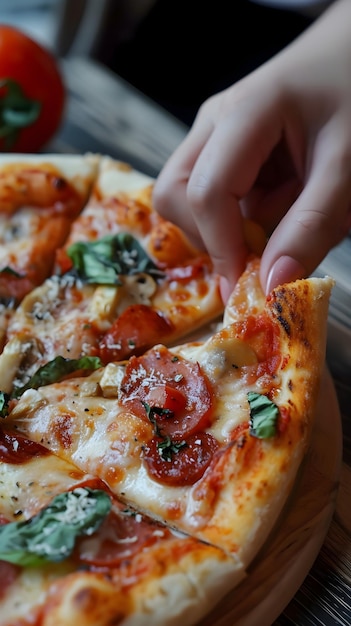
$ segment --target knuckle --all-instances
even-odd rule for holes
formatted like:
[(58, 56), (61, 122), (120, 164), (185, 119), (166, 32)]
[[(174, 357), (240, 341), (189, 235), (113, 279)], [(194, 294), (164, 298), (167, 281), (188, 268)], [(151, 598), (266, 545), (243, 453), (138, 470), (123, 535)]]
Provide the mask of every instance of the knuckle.
[(322, 243), (323, 240), (330, 243), (335, 244), (340, 240), (340, 223), (335, 215), (323, 211), (315, 210), (311, 210), (299, 216), (297, 220), (300, 230), (308, 234), (312, 243), (318, 235), (318, 240)]
[(199, 217), (205, 214), (213, 204), (216, 194), (214, 189), (214, 185), (209, 183), (208, 179), (203, 176), (199, 176), (196, 181), (190, 181), (187, 188), (187, 200), (192, 209), (193, 213)]

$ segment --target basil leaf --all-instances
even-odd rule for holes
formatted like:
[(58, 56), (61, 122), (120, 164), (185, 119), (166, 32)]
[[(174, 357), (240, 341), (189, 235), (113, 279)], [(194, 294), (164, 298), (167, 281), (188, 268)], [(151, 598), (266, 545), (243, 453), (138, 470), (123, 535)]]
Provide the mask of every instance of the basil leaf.
[(173, 442), (169, 436), (165, 436), (160, 442), (157, 442), (157, 449), (159, 453), (163, 460), (170, 462), (172, 461), (174, 455), (178, 453), (180, 449), (181, 449), (187, 445), (185, 440), (178, 442)]
[(85, 356), (78, 359), (67, 359), (61, 356), (57, 356), (56, 358), (39, 368), (31, 378), (25, 385), (14, 390), (12, 395), (16, 398), (20, 397), (27, 389), (35, 389), (56, 382), (66, 375), (78, 370), (83, 369), (95, 370), (103, 365), (98, 357)]
[(13, 522), (0, 526), (0, 559), (24, 566), (37, 566), (46, 561), (56, 562), (64, 560), (72, 553), (77, 537), (94, 533), (111, 509), (111, 500), (106, 491), (80, 487), (74, 490), (60, 494), (54, 498), (50, 504), (31, 519), (19, 522)]
[(5, 91), (0, 100), (0, 136), (3, 140), (5, 149), (10, 150), (14, 145), (19, 135), (20, 129), (30, 126), (39, 118), (41, 108), (41, 104), (38, 100), (34, 100), (26, 96), (22, 88), (18, 82), (12, 79), (5, 78), (0, 80), (0, 89)]
[(149, 257), (136, 239), (130, 233), (118, 233), (114, 235), (109, 235), (95, 241), (90, 241), (76, 242), (67, 249), (67, 254), (72, 260), (75, 272), (83, 282), (94, 284), (107, 284), (122, 285), (118, 276), (136, 274), (142, 272), (162, 276), (163, 274)]
[(9, 274), (17, 278), (21, 278), (25, 277), (25, 274), (21, 274), (9, 266), (5, 266), (0, 270), (0, 274)]
[(6, 417), (8, 414), (8, 405), (10, 398), (9, 394), (8, 394), (4, 392), (0, 391), (0, 417)]
[(173, 417), (174, 412), (169, 409), (165, 409), (155, 406), (151, 407), (148, 403), (141, 401), (144, 407), (148, 418), (153, 426), (154, 434), (159, 437), (163, 437), (162, 433), (158, 425), (157, 416)]
[(278, 407), (264, 395), (253, 392), (248, 392), (247, 395), (250, 407), (250, 434), (258, 438), (267, 438), (275, 436), (276, 432), (276, 424), (279, 413)]

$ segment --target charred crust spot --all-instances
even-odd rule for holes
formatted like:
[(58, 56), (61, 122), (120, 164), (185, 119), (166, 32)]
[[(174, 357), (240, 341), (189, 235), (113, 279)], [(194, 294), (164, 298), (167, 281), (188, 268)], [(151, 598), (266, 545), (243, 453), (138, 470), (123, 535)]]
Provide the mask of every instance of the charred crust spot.
[(280, 315), (278, 315), (277, 318), (278, 321), (281, 325), (285, 331), (288, 336), (292, 335), (291, 334), (291, 330), (290, 325), (286, 318)]
[(277, 315), (282, 314), (283, 310), (282, 304), (280, 302), (276, 301), (274, 303), (274, 307), (276, 311), (279, 314)]
[(55, 176), (52, 180), (53, 187), (58, 190), (60, 190), (64, 189), (67, 185), (67, 183), (65, 179), (61, 177)]

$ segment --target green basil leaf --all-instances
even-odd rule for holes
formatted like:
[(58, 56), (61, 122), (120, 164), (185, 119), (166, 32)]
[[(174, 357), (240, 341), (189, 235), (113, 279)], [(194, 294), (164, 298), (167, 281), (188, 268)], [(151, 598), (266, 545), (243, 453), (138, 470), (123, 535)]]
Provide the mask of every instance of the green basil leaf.
[(21, 278), (25, 277), (25, 274), (21, 274), (16, 271), (9, 266), (5, 266), (0, 270), (0, 274), (4, 273), (5, 274), (9, 274), (17, 278)]
[(111, 500), (106, 491), (81, 487), (74, 490), (60, 494), (54, 498), (50, 504), (31, 519), (19, 522), (13, 522), (0, 526), (0, 559), (24, 566), (37, 566), (44, 562), (50, 561), (55, 562), (61, 561), (69, 557), (73, 550), (77, 537), (94, 533), (98, 528), (111, 509)]
[(79, 277), (84, 282), (92, 284), (108, 284), (121, 285), (120, 276), (140, 273), (140, 272), (152, 274), (158, 277), (164, 275), (149, 257), (139, 243), (131, 234), (125, 233), (119, 233), (115, 235), (109, 235), (95, 241), (76, 242), (67, 249), (67, 254), (71, 259), (74, 267), (74, 271)]
[(7, 393), (0, 391), (0, 417), (6, 417), (8, 414), (8, 403), (10, 399), (10, 397)]
[(8, 78), (4, 78), (0, 80), (0, 88), (6, 92), (0, 97), (0, 136), (6, 149), (11, 149), (17, 140), (20, 133), (21, 129), (30, 126), (36, 122), (40, 116), (42, 106), (40, 102), (27, 97), (24, 92), (20, 84), (15, 80)]
[(31, 378), (24, 386), (17, 388), (13, 391), (13, 397), (18, 398), (28, 389), (35, 389), (58, 381), (67, 375), (81, 369), (95, 370), (103, 365), (98, 357), (85, 356), (78, 359), (67, 359), (61, 356), (57, 356), (56, 358), (39, 368)]
[(161, 441), (157, 442), (157, 449), (162, 459), (166, 461), (171, 462), (173, 458), (183, 447), (188, 446), (185, 440), (178, 442), (173, 442), (169, 436), (165, 436)]
[(279, 409), (267, 396), (253, 392), (248, 392), (247, 396), (250, 407), (250, 434), (258, 438), (269, 438), (275, 436), (276, 432), (276, 424), (279, 413)]

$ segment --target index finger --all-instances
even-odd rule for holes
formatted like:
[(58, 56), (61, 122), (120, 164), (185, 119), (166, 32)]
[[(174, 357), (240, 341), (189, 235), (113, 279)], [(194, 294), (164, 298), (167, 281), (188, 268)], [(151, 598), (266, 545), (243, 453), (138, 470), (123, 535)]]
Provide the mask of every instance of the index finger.
[(251, 105), (246, 101), (237, 102), (232, 112), (224, 117), (216, 125), (201, 151), (189, 176), (186, 197), (199, 233), (214, 263), (215, 270), (227, 279), (230, 287), (234, 285), (243, 269), (248, 250), (245, 242), (242, 216), (239, 202), (252, 188), (261, 167), (281, 137), (283, 125), (273, 111), (267, 107), (266, 111), (255, 103)]

